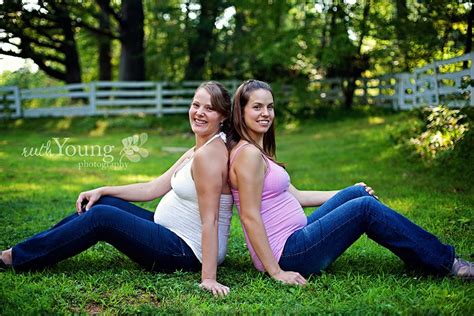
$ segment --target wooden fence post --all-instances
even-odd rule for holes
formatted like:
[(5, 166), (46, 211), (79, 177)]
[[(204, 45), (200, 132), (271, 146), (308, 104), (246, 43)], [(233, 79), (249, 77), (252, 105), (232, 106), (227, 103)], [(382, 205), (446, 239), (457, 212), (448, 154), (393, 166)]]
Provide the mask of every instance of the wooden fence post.
[(14, 117), (20, 117), (22, 116), (21, 101), (19, 88), (18, 86), (14, 86), (13, 94), (14, 96), (14, 104), (15, 112)]
[(434, 83), (435, 97), (435, 101), (434, 101), (436, 106), (440, 105), (439, 104), (439, 93), (438, 76), (438, 65), (436, 61), (436, 59), (433, 63), (434, 73)]
[(155, 96), (156, 104), (156, 115), (157, 117), (161, 117), (163, 116), (162, 107), (162, 83), (158, 82), (156, 85), (156, 98)]
[(416, 108), (418, 105), (418, 84), (417, 80), (418, 74), (416, 69), (415, 68), (414, 75), (414, 85), (413, 96), (414, 94), (413, 103), (413, 108)]
[(95, 115), (96, 113), (96, 83), (94, 82), (90, 82), (89, 87), (89, 115)]
[(365, 105), (369, 105), (368, 86), (367, 88), (368, 83), (368, 79), (364, 78), (361, 78), (362, 87), (363, 93), (363, 98)]
[(394, 100), (394, 109), (398, 110), (402, 108), (404, 105), (404, 74), (400, 73), (395, 75), (396, 81), (395, 92), (397, 97)]

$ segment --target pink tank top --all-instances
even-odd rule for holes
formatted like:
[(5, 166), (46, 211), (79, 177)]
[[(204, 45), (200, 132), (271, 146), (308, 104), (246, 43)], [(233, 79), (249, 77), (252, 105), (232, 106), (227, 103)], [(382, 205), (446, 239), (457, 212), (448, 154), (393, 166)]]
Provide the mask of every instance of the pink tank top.
[[(295, 197), (289, 192), (290, 178), (286, 170), (262, 154), (267, 166), (267, 170), (264, 179), (261, 206), (261, 216), (273, 254), (277, 262), (279, 261), (286, 241), (292, 233), (306, 226), (307, 222), (303, 209)], [(257, 256), (249, 240), (245, 227), (242, 226), (244, 231), (246, 241), (254, 266), (263, 273), (265, 270), (263, 265)], [(234, 201), (240, 214), (240, 204), (239, 191), (235, 189), (231, 188)], [(250, 144), (246, 143), (236, 148), (229, 163), (232, 164), (241, 148)]]

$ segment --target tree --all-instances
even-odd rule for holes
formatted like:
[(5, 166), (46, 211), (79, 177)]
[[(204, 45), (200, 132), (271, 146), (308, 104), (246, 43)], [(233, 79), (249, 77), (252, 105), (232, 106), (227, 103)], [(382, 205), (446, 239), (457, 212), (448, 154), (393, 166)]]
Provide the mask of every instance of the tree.
[(369, 67), (368, 56), (362, 53), (362, 48), (363, 42), (368, 33), (369, 28), (368, 24), (369, 14), (371, 4), (371, 0), (367, 0), (363, 8), (362, 19), (360, 20), (359, 31), (359, 37), (355, 52), (351, 57), (349, 69), (348, 82), (346, 87), (343, 86), (344, 100), (344, 108), (349, 109), (352, 107), (354, 94), (356, 87), (356, 80), (360, 78), (362, 73)]
[[(112, 65), (111, 61), (112, 47), (111, 49), (112, 42), (111, 37), (102, 35), (98, 37), (99, 47), (99, 81), (112, 81)], [(99, 28), (106, 31), (110, 32), (111, 28), (109, 15), (106, 11), (101, 11), (99, 17)]]
[[(471, 52), (472, 50), (472, 45), (473, 27), (474, 7), (471, 7), (468, 14), (467, 15), (467, 30), (464, 53), (466, 54)], [(463, 65), (463, 68), (467, 68), (468, 64), (466, 60)], [(470, 61), (473, 62), (474, 62), (474, 61)]]
[(67, 83), (81, 82), (81, 72), (73, 22), (69, 15), (68, 8), (63, 0), (40, 1), (34, 6), (27, 6), (19, 1), (10, 1), (6, 0), (0, 8), (0, 30), (4, 30), (0, 35), (0, 42), (14, 47), (14, 50), (4, 46), (0, 48), (0, 53), (23, 58), (31, 58), (38, 66), (42, 70), (50, 76), (58, 79)]
[(185, 72), (188, 62), (188, 33), (192, 31), (187, 24), (189, 17), (189, 10), (184, 10), (181, 6), (183, 1), (177, 0), (163, 0), (159, 1), (151, 0), (144, 0), (146, 47), (145, 45), (147, 77), (151, 80), (174, 81), (180, 81), (184, 79)]
[(69, 11), (72, 17), (77, 30), (77, 43), (80, 54), (82, 69), (85, 74), (84, 80), (93, 80), (108, 81), (112, 80), (112, 48), (113, 40), (117, 40), (120, 36), (112, 31), (113, 26), (110, 20), (110, 15), (99, 7), (95, 2), (90, 1), (86, 2), (69, 2)]
[[(369, 31), (369, 26), (368, 24), (371, 1), (367, 0), (361, 8), (358, 4), (351, 6), (342, 4), (335, 2), (328, 12), (330, 16), (329, 38), (323, 38), (327, 44), (321, 56), (322, 62), (326, 69), (327, 78), (341, 78), (347, 82), (341, 86), (344, 96), (344, 108), (349, 109), (352, 107), (356, 81), (365, 70), (369, 68), (368, 57), (362, 50), (363, 43)], [(356, 35), (355, 39), (349, 38), (349, 31)]]
[(185, 75), (185, 79), (190, 80), (202, 80), (204, 77), (204, 72), (206, 64), (206, 60), (209, 54), (213, 49), (215, 45), (215, 36), (214, 31), (216, 19), (220, 10), (222, 9), (222, 5), (221, 0), (199, 0), (200, 12), (195, 30), (188, 39), (188, 44), (189, 60)]
[(122, 17), (119, 22), (120, 26), (121, 54), (120, 60), (119, 77), (120, 80), (133, 80), (137, 81), (141, 80), (145, 80), (145, 65), (144, 42), (144, 17), (142, 1), (134, 0), (123, 0), (121, 9)]
[[(145, 80), (145, 62), (144, 39), (144, 17), (143, 4), (141, 0), (122, 0), (121, 5), (121, 13), (119, 14), (112, 6), (109, 0), (96, 0), (97, 3), (104, 12), (104, 13), (113, 17), (118, 24), (119, 28), (119, 38), (121, 45), (121, 50), (119, 70), (119, 80), (130, 81), (140, 81)], [(95, 32), (102, 33), (103, 30), (90, 28)]]

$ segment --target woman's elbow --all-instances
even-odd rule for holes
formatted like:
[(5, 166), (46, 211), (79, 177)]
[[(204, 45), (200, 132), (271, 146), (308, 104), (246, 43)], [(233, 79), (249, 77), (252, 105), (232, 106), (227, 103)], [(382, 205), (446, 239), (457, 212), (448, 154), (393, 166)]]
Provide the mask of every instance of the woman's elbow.
[(246, 214), (242, 212), (240, 215), (240, 220), (245, 227), (252, 225), (252, 224), (257, 222), (257, 216), (256, 216), (252, 214)]
[(209, 216), (203, 217), (201, 219), (201, 224), (203, 228), (214, 228), (218, 226), (218, 217), (213, 215)]

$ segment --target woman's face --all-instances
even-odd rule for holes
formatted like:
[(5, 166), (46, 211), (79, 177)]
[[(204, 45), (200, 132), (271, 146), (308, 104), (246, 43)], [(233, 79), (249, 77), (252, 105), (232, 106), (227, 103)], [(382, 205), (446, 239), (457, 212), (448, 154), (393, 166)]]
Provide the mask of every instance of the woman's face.
[(244, 108), (244, 121), (248, 129), (250, 136), (255, 139), (262, 136), (268, 131), (273, 122), (275, 116), (274, 111), (273, 97), (270, 91), (262, 89), (259, 89), (252, 92), (251, 93), (248, 101)]
[(223, 115), (218, 112), (214, 110), (211, 104), (211, 95), (203, 88), (197, 90), (195, 94), (189, 110), (189, 118), (191, 127), (193, 132), (197, 135), (205, 137), (215, 135), (219, 130), (220, 124), (224, 119)]

